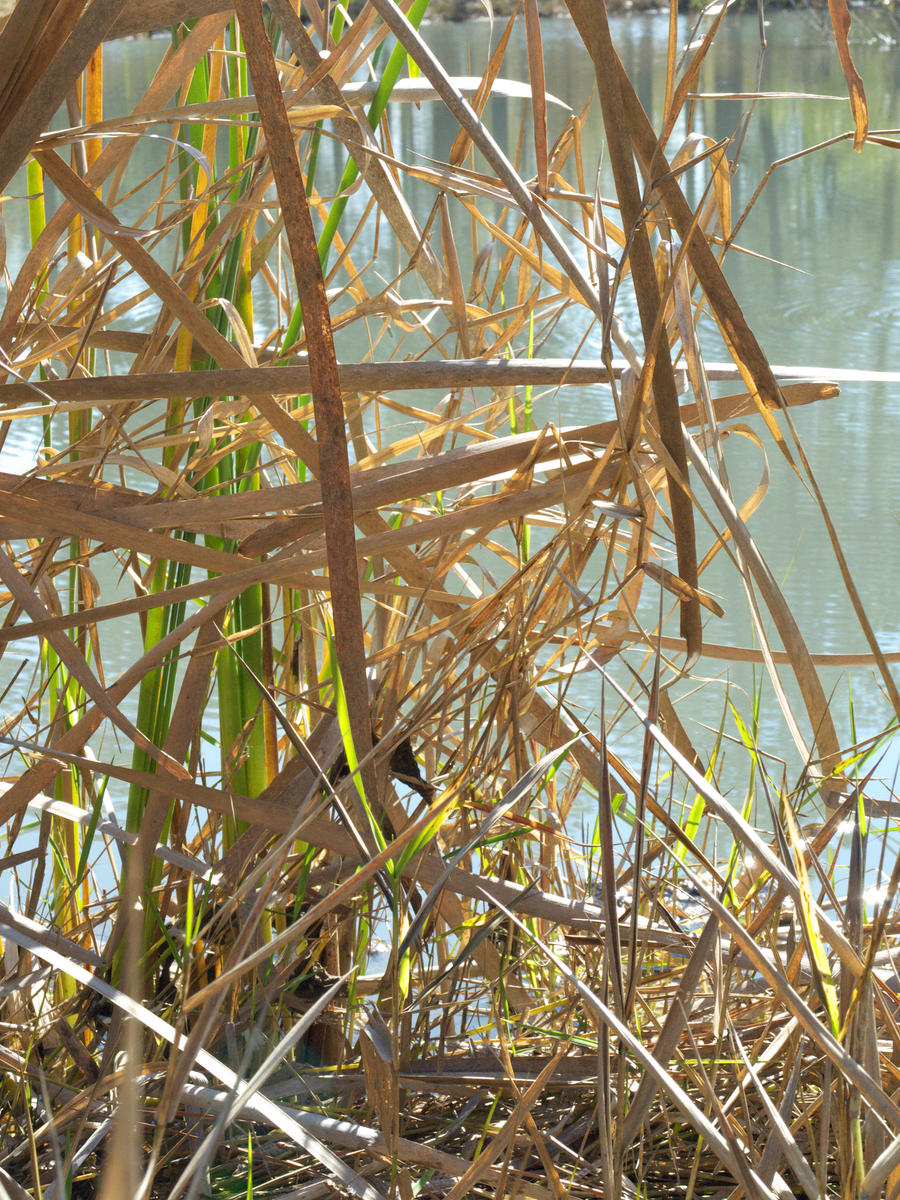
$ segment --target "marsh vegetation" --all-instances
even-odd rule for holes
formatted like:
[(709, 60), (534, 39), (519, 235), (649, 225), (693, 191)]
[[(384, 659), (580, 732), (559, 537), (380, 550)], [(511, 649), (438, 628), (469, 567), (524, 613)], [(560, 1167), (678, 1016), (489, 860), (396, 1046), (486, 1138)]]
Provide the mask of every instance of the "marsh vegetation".
[[(867, 666), (898, 717), (900, 695), (791, 416), (797, 405), (840, 402), (835, 382), (771, 366), (722, 267), (742, 246), (730, 182), (754, 104), (729, 137), (716, 141), (693, 126), (700, 71), (729, 11), (711, 7), (684, 47), (673, 5), (661, 119), (652, 124), (616, 54), (602, 3), (567, 0), (573, 53), (590, 56), (596, 87), (549, 132), (541, 23), (533, 0), (493, 27), (488, 72), (474, 81), (451, 77), (419, 34), (429, 1), (368, 0), (357, 13), (288, 0), (197, 3), (163, 43), (154, 77), (130, 112), (103, 82), (104, 41), (161, 24), (164, 0), (19, 3), (0, 34), (0, 173), (8, 220), (28, 221), (28, 254), (7, 273), (1, 328), (0, 438), (37, 438), (34, 463), (0, 475), (0, 649), (4, 691), (0, 956), (0, 1189), (10, 1196), (521, 1197), (882, 1196), (900, 1181), (895, 806), (889, 790), (869, 786), (881, 739), (860, 740), (747, 524), (766, 491), (735, 495), (723, 447), (741, 436), (787, 463), (815, 501), (866, 651), (826, 661)], [(677, 698), (709, 661), (755, 663), (765, 684), (701, 743), (681, 718)], [(391, 133), (391, 108), (428, 100), (454, 123), (442, 160), (402, 152)], [(756, 633), (754, 646), (718, 643), (708, 571), (726, 561)], [(836, 42), (852, 97), (848, 147), (895, 151), (896, 134), (872, 131), (836, 3)], [(507, 93), (526, 106), (516, 153), (508, 157), (485, 119), (489, 99)], [(543, 421), (538, 397), (573, 392), (596, 399), (591, 423)], [(762, 688), (791, 738), (799, 773), (759, 739)], [(509, 38), (525, 24), (528, 86), (503, 74)], [(585, 150), (585, 124), (600, 113), (609, 178)], [(742, 793), (721, 784), (725, 752), (742, 762)], [(571, 331), (567, 358), (545, 354), (558, 330)], [(342, 163), (338, 186), (322, 181), (335, 153)]]

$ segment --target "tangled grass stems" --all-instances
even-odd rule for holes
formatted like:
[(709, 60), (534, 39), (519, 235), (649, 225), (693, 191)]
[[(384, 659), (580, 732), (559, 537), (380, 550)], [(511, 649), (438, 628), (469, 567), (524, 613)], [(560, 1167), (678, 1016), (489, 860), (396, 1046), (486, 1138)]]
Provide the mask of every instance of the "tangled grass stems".
[[(582, 112), (549, 138), (540, 27), (533, 3), (511, 18), (480, 85), (450, 77), (415, 30), (429, 7), (370, 0), (355, 15), (277, 0), (191, 6), (132, 114), (103, 88), (103, 39), (164, 15), (164, 2), (18, 5), (0, 36), (0, 152), (7, 178), (26, 167), (30, 253), (5, 290), (1, 424), (42, 430), (35, 468), (0, 477), (0, 655), (27, 654), (5, 696), (23, 699), (4, 719), (3, 874), (11, 902), (0, 907), (1, 1186), (12, 1195), (469, 1196), (871, 1196), (896, 1186), (898, 1002), (893, 959), (898, 868), (872, 906), (862, 903), (871, 864), (888, 865), (896, 809), (868, 789), (875, 745), (841, 746), (820, 666), (751, 534), (719, 449), (736, 418), (754, 421), (816, 490), (789, 409), (837, 396), (836, 384), (772, 370), (720, 268), (732, 241), (730, 143), (673, 142), (724, 9), (681, 61), (670, 53), (662, 123), (655, 133), (609, 40), (603, 8), (569, 0), (572, 25), (591, 58), (614, 169), (615, 197), (587, 192)], [(726, 709), (711, 748), (693, 743), (672, 687), (716, 656), (761, 664), (805, 768), (797, 781), (759, 742), (759, 699)], [(508, 34), (526, 22), (535, 180), (497, 143), (484, 117), (489, 94), (523, 95), (503, 74)], [(407, 162), (390, 135), (391, 106), (427, 95), (444, 105), (459, 131), (444, 163)], [(702, 577), (720, 551), (744, 587), (761, 649), (720, 645), (706, 636), (722, 609)], [(606, 420), (571, 428), (542, 423), (539, 388), (589, 387), (607, 402)], [(541, 358), (551, 332), (564, 321), (601, 330), (602, 360)], [(713, 366), (701, 353), (700, 311), (712, 312), (733, 358)], [(894, 683), (850, 578), (847, 584), (876, 669), (896, 706)], [(723, 756), (737, 746), (747, 759), (744, 796), (725, 795)], [(134, 149), (151, 128), (162, 135), (163, 156), (141, 176)], [(319, 165), (325, 137), (345, 155), (335, 196)], [(865, 137), (865, 102), (839, 31), (859, 138)], [(680, 185), (687, 170), (705, 172), (705, 195), (692, 209)], [(357, 107), (361, 64), (378, 80), (367, 114)], [(603, 681), (599, 714), (579, 691), (588, 674)], [(355, 335), (362, 362), (336, 361)], [(124, 637), (132, 665), (109, 670)], [(68, 128), (44, 128), (65, 102)], [(638, 343), (621, 313), (640, 312)]]

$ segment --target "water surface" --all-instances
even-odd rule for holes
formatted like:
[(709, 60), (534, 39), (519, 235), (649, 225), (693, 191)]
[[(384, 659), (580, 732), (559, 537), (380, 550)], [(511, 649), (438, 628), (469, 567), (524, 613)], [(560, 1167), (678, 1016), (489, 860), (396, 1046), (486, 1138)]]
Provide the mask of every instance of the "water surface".
[[(845, 141), (777, 168), (746, 223), (728, 265), (729, 278), (771, 362), (878, 371), (900, 370), (900, 258), (895, 211), (900, 160), (894, 151), (870, 145), (859, 155)], [(900, 565), (898, 526), (900, 467), (893, 431), (900, 413), (900, 386), (849, 382), (838, 399), (794, 411), (794, 419), (829, 507), (868, 615), (886, 649), (900, 649), (896, 612)], [(695, 127), (715, 139), (727, 137), (753, 109), (733, 185), (735, 214), (748, 202), (770, 164), (847, 131), (851, 119), (837, 56), (828, 28), (810, 14), (778, 12), (769, 21), (760, 90), (832, 94), (835, 99), (696, 100)], [(751, 493), (762, 473), (764, 449), (773, 476), (769, 496), (749, 522), (813, 651), (866, 650), (815, 505), (759, 424), (763, 451), (744, 438), (728, 444), (728, 466), (739, 499)], [(867, 85), (872, 128), (900, 125), (900, 61), (880, 16), (856, 13), (854, 54)], [(651, 116), (658, 119), (662, 98), (668, 21), (665, 15), (635, 14), (614, 19), (615, 42)], [(699, 92), (756, 91), (759, 32), (755, 16), (729, 12), (701, 75)], [(548, 90), (579, 111), (595, 90), (591, 66), (567, 20), (542, 23)], [(458, 128), (441, 104), (398, 107), (390, 122), (399, 155), (444, 158)], [(890, 711), (870, 670), (825, 672), (826, 688), (833, 688), (840, 736), (850, 742), (847, 688), (851, 687), (858, 736), (874, 735), (890, 721)], [(124, 113), (142, 92), (165, 48), (166, 38), (115, 43), (107, 48), (105, 68), (112, 95)], [(684, 705), (698, 746), (710, 744), (703, 725), (719, 725), (727, 684), (746, 712), (755, 673), (704, 659), (700, 673), (713, 680)], [(426, 38), (452, 73), (480, 73), (500, 30), (483, 21), (425, 27)], [(723, 600), (725, 617), (707, 621), (708, 641), (752, 645), (754, 635), (733, 572), (722, 555), (703, 582)], [(612, 415), (609, 393), (600, 387), (592, 391), (563, 390), (541, 398), (535, 419), (571, 425)], [(597, 355), (600, 335), (576, 309), (541, 349), (543, 355), (569, 356), (584, 336), (582, 355)], [(792, 775), (801, 767), (769, 688), (763, 690), (761, 737), (770, 752), (785, 757)], [(495, 98), (487, 113), (494, 135), (513, 155), (528, 111), (522, 101)], [(7, 215), (8, 265), (14, 271), (26, 252), (27, 228), (19, 208)], [(588, 178), (603, 155), (600, 110), (594, 105), (584, 130)], [(335, 187), (344, 158), (327, 143), (320, 160), (319, 188)], [(4, 451), (4, 470), (31, 464), (36, 440), (10, 440)], [(525, 80), (528, 69), (523, 40), (515, 36), (502, 74)], [(132, 647), (107, 649), (106, 671), (113, 675), (132, 659)], [(586, 676), (578, 701), (596, 714), (600, 697), (596, 685)], [(706, 326), (704, 350), (710, 360), (725, 357), (715, 333)], [(731, 753), (735, 767), (724, 776), (737, 788), (747, 773), (739, 752)], [(685, 181), (688, 198), (696, 204), (705, 181), (698, 172)], [(562, 128), (566, 112), (551, 108), (551, 138)], [(626, 300), (621, 313), (638, 342), (636, 319)], [(153, 319), (150, 306), (133, 314), (137, 328)], [(357, 357), (365, 348), (341, 343), (342, 357)], [(523, 174), (532, 170), (527, 136), (523, 142)], [(894, 748), (882, 769), (890, 777), (898, 756)], [(147, 143), (142, 169), (161, 148)], [(692, 26), (682, 18), (679, 35), (686, 42)], [(681, 125), (672, 137), (674, 147), (686, 132)]]

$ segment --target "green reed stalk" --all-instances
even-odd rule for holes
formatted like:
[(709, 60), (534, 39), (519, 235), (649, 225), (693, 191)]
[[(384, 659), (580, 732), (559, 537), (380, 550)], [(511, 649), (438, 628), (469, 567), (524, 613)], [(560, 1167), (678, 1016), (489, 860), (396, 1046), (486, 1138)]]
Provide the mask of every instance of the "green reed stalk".
[(29, 231), (32, 245), (36, 242), (46, 225), (46, 219), (44, 195), (44, 180), (42, 168), (36, 160), (30, 159), (27, 164), (26, 171), (26, 179), (28, 194)]
[[(265, 738), (265, 722), (259, 719), (260, 700), (251, 679), (240, 671), (239, 663), (231, 653), (222, 653), (216, 663), (216, 679), (223, 775), (228, 771), (231, 783), (238, 792), (255, 796), (267, 785), (275, 766)], [(223, 260), (204, 289), (206, 300), (228, 300), (241, 317), (252, 341), (253, 311), (250, 271), (253, 219), (249, 217), (240, 235), (231, 240)], [(224, 623), (223, 632), (240, 640), (241, 655), (261, 679), (271, 677), (271, 665), (266, 660), (263, 628), (265, 605), (262, 587), (254, 586), (236, 600)], [(223, 86), (231, 96), (247, 94), (247, 76), (236, 21), (230, 27), (230, 44), (236, 55), (228, 55), (223, 69), (221, 54), (200, 62), (195, 70), (188, 91), (189, 104), (218, 99)], [(139, 700), (138, 726), (160, 745), (168, 731), (178, 663), (174, 658), (144, 680)], [(200, 491), (212, 490), (220, 494), (259, 489), (260, 481), (256, 468), (260, 448), (255, 444), (224, 459), (200, 478), (188, 472), (187, 481)], [(233, 203), (243, 202), (252, 174), (241, 167), (255, 155), (256, 132), (234, 124), (228, 131), (228, 167), (235, 180), (228, 196)], [(215, 125), (200, 129), (190, 125), (186, 136), (211, 166), (208, 180), (197, 162), (191, 164), (191, 180), (195, 195), (202, 198), (217, 182)], [(202, 199), (181, 229), (184, 255), (198, 255), (204, 239), (219, 221), (214, 208)], [(153, 610), (147, 621), (145, 643), (150, 646), (183, 619), (183, 606)], [(156, 590), (189, 582), (191, 568), (173, 564), (158, 564), (151, 586)], [(138, 825), (147, 799), (145, 789), (133, 788), (129, 802), (129, 828)], [(190, 338), (183, 338), (178, 347), (179, 366), (184, 369), (215, 365), (192, 360)], [(173, 431), (182, 426), (187, 406), (178, 399), (171, 404), (166, 425)], [(211, 306), (212, 324), (226, 337), (231, 329), (220, 304)], [(236, 543), (208, 536), (205, 544), (229, 551), (237, 550)], [(225, 846), (232, 844), (239, 831), (226, 820), (223, 835)], [(193, 401), (193, 417), (200, 418), (210, 402), (209, 397)], [(172, 470), (177, 468), (177, 451), (169, 451), (165, 461)], [(145, 757), (136, 751), (134, 764), (152, 770)], [(182, 176), (187, 190), (187, 156), (182, 154)]]
[[(80, 898), (86, 903), (88, 896), (82, 865), (87, 846), (80, 827), (71, 821), (53, 817), (50, 824), (51, 882), (50, 904), (54, 921), (64, 933), (71, 935), (82, 924), (83, 907)], [(49, 725), (56, 737), (70, 728), (85, 700), (83, 689), (71, 677), (48, 642), (42, 640), (40, 654), (41, 672), (47, 684)], [(28, 193), (29, 232), (33, 244), (43, 232), (46, 222), (43, 171), (35, 161), (29, 161), (26, 170)], [(77, 538), (70, 542), (72, 564), (66, 574), (65, 602), (70, 612), (91, 601), (83, 592), (83, 575), (75, 564), (79, 561), (81, 547)], [(82, 790), (86, 783), (75, 766), (59, 772), (53, 786), (54, 797), (73, 806), (84, 807)], [(69, 444), (74, 445), (89, 428), (89, 413), (81, 413), (78, 420), (69, 419)], [(62, 1001), (74, 995), (77, 987), (70, 977), (59, 975), (55, 985), (57, 1000)], [(47, 455), (53, 454), (53, 421), (46, 416), (43, 421), (43, 444)], [(83, 635), (78, 641), (81, 649), (87, 658), (91, 651)], [(80, 223), (76, 223), (78, 242), (70, 240), (70, 249), (80, 249)], [(41, 289), (39, 302), (48, 302), (46, 287)], [(48, 376), (42, 366), (38, 375), (43, 381)], [(89, 356), (88, 367), (93, 372), (93, 359)], [(72, 457), (77, 457), (77, 450), (72, 450)]]
[[(164, 744), (168, 731), (177, 672), (177, 656), (172, 655), (159, 667), (147, 674), (139, 686), (137, 726), (157, 747)], [(183, 619), (184, 605), (150, 608), (143, 623), (145, 650), (155, 645)], [(159, 561), (154, 566), (148, 588), (153, 594), (190, 581), (190, 567)], [(133, 784), (129, 791), (126, 826), (133, 833), (139, 828), (148, 800), (148, 791)], [(209, 91), (209, 74), (207, 61), (203, 58), (195, 69), (187, 93), (187, 103), (198, 103), (207, 99)], [(169, 402), (166, 418), (166, 433), (174, 433), (183, 427), (186, 410), (185, 400), (175, 398)], [(191, 362), (191, 342), (182, 333), (179, 337), (176, 353), (176, 367), (189, 369)], [(187, 204), (189, 185), (185, 152), (181, 150), (179, 187), (183, 206)], [(131, 763), (136, 769), (153, 772), (156, 764), (141, 750), (135, 747)], [(193, 219), (183, 223), (181, 229), (183, 255), (189, 254), (197, 214)], [(190, 124), (185, 135), (195, 150), (203, 151), (203, 130)], [(168, 446), (163, 453), (163, 464), (170, 469), (177, 469), (178, 450)], [(158, 881), (160, 867), (154, 862), (150, 885)], [(194, 185), (198, 182), (199, 169), (194, 163)], [(192, 541), (192, 535), (175, 534)]]

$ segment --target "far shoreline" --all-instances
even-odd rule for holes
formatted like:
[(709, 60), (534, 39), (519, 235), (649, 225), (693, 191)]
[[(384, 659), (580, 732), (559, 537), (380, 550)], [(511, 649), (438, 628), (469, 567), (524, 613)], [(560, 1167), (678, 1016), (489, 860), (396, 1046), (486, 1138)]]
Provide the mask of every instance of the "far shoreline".
[[(491, 8), (495, 18), (508, 18), (522, 4), (519, 0), (432, 0), (426, 14), (426, 20), (456, 22), (489, 17)], [(670, 7), (662, 0), (607, 0), (607, 9), (612, 14), (668, 12)], [(769, 0), (768, 7), (773, 10), (808, 8), (827, 13), (829, 0)], [(569, 14), (564, 0), (538, 0), (538, 9), (541, 17), (551, 19), (565, 17)], [(850, 0), (850, 8), (894, 8), (895, 0), (880, 3), (876, 0)], [(703, 5), (696, 0), (678, 0), (679, 13), (700, 15)], [(211, 1), (198, 0), (195, 5), (187, 4), (188, 11), (196, 7), (196, 15), (226, 7)], [(0, 23), (4, 22), (16, 6), (16, 0), (0, 0)], [(737, 10), (757, 10), (755, 0), (737, 0), (734, 6)], [(349, 9), (354, 13), (363, 7), (362, 0), (350, 0)], [(136, 22), (129, 20), (126, 25), (133, 26)], [(135, 30), (129, 29), (127, 36), (132, 35)]]
[[(426, 22), (459, 22), (490, 18), (487, 3), (482, 0), (431, 0), (425, 16)], [(611, 15), (668, 13), (669, 5), (662, 0), (606, 0), (606, 8)], [(828, 0), (769, 0), (766, 7), (774, 11), (808, 9), (828, 15)], [(548, 19), (566, 18), (569, 14), (564, 0), (538, 0), (539, 16)], [(509, 18), (521, 5), (521, 0), (489, 0), (494, 18)], [(693, 0), (679, 0), (678, 7), (682, 15), (692, 14), (699, 16), (704, 6)], [(850, 0), (849, 9), (865, 9), (886, 7), (877, 0), (865, 0), (855, 3)], [(755, 0), (739, 0), (733, 6), (736, 11), (757, 11)]]

